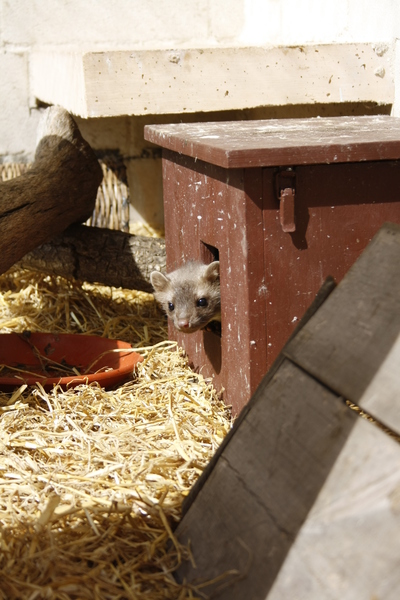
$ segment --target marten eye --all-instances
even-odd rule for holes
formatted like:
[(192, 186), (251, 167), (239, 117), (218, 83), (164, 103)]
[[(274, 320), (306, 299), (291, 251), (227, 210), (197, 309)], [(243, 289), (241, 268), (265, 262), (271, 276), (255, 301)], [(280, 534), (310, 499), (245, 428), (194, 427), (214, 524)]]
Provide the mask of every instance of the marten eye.
[(174, 304), (172, 302), (168, 302), (168, 310), (171, 312), (173, 312), (175, 307), (174, 308)]
[(200, 307), (205, 307), (209, 304), (208, 303), (206, 298), (199, 298), (197, 301), (197, 306)]

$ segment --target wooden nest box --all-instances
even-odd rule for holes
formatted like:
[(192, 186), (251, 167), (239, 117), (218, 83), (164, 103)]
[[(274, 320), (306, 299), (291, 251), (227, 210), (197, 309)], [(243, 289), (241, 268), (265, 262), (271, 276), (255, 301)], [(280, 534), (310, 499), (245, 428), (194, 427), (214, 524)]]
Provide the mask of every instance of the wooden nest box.
[(377, 116), (162, 125), (145, 126), (145, 139), (163, 146), (163, 175), (167, 269), (173, 270), (189, 259), (200, 259), (207, 262), (219, 257), (221, 269), (222, 337), (201, 331), (191, 335), (177, 334), (171, 326), (169, 334), (183, 346), (193, 363), (206, 376), (212, 377), (215, 387), (224, 389), (224, 398), (236, 414), (248, 401), (328, 275), (339, 282), (385, 221), (400, 223), (400, 119), (384, 116)]

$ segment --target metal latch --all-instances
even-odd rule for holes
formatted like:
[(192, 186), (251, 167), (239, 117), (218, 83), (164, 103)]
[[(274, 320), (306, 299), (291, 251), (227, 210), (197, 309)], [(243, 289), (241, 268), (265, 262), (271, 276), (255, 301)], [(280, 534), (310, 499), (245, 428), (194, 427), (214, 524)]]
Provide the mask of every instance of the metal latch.
[(291, 168), (279, 170), (276, 176), (276, 190), (277, 196), (280, 202), (280, 222), (283, 232), (293, 232), (296, 230), (295, 217), (295, 184), (296, 176), (295, 171)]

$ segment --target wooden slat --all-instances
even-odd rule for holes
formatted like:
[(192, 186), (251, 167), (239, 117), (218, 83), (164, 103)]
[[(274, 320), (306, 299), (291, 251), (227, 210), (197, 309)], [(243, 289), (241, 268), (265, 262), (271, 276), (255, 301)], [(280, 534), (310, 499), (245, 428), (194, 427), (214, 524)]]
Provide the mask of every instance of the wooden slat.
[(339, 600), (372, 599), (398, 600), (400, 596), (400, 573), (399, 569), (400, 539), (400, 445), (366, 420), (360, 418), (353, 429), (324, 486), (298, 535), (266, 600)]
[(373, 44), (328, 44), (296, 47), (233, 47), (158, 49), (77, 53), (43, 51), (32, 53), (30, 61), (32, 96), (48, 103), (60, 104), (74, 114), (84, 117), (99, 117), (123, 115), (168, 114), (234, 110), (262, 106), (280, 106), (292, 104), (367, 102), (390, 104), (394, 101), (394, 48), (382, 47), (377, 51)]
[(358, 417), (330, 392), (286, 360), (270, 382), (266, 379), (256, 392), (252, 407), (226, 446), (215, 467), (177, 529), (177, 535), (184, 542), (190, 541), (197, 569), (186, 563), (179, 569), (178, 575), (191, 581), (198, 577), (210, 579), (228, 571), (237, 571), (210, 587), (214, 591), (222, 584), (231, 584), (218, 597), (224, 600), (260, 599), (265, 597), (275, 578), (294, 539), (312, 506), (350, 431)]
[(359, 406), (368, 413), (375, 416), (391, 429), (400, 435), (400, 336), (399, 336), (379, 367), (375, 376), (366, 389), (358, 403)]
[(306, 165), (320, 163), (336, 163), (396, 159), (400, 158), (400, 119), (388, 116), (377, 116), (373, 117), (348, 117), (301, 119), (285, 119), (213, 123), (151, 125), (145, 127), (145, 138), (150, 141), (168, 149), (227, 168), (239, 168), (265, 166)]
[[(400, 388), (399, 347), (400, 323), (400, 226), (387, 223), (378, 233), (344, 279), (321, 308), (285, 349), (285, 355), (337, 393), (371, 412), (372, 416), (400, 434), (400, 415), (398, 393)], [(386, 397), (384, 403), (379, 400), (385, 393)]]

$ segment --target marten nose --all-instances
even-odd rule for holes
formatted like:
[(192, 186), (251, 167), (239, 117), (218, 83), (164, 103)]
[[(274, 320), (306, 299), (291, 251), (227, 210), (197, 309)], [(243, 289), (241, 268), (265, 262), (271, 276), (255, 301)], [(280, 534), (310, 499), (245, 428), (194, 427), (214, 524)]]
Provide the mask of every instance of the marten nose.
[(182, 319), (178, 320), (178, 326), (181, 328), (188, 328), (189, 326), (189, 321), (186, 319)]

